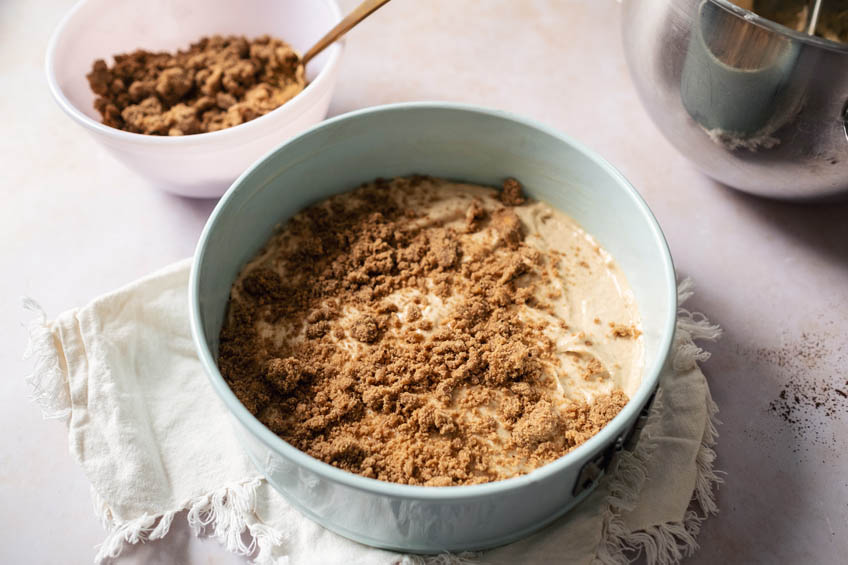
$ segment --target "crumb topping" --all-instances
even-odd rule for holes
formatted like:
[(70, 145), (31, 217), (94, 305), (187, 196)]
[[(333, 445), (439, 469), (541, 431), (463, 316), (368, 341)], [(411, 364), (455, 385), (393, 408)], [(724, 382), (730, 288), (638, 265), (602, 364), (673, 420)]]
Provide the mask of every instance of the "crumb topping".
[(642, 332), (633, 325), (629, 325), (618, 323), (610, 322), (609, 325), (611, 328), (611, 333), (614, 337), (621, 338), (637, 338)]
[[(416, 176), (388, 181), (381, 179), (315, 205), (294, 216), (249, 265), (233, 287), (227, 319), (220, 335), (219, 368), (236, 395), (265, 425), (296, 448), (337, 467), (372, 478), (406, 484), (442, 486), (482, 483), (522, 474), (558, 458), (596, 434), (629, 401), (625, 392), (607, 382), (608, 391), (589, 399), (563, 397), (557, 374), (563, 371), (557, 339), (567, 333), (567, 325), (551, 330), (553, 306), (545, 301), (560, 255), (527, 244), (528, 230), (514, 209), (526, 203), (519, 182), (508, 178), (500, 193), (446, 201), (436, 179)], [(590, 352), (579, 349), (571, 355), (580, 381), (609, 382), (609, 371)], [(585, 350), (585, 335), (573, 340)], [(429, 213), (441, 205), (443, 215)]]
[(94, 105), (105, 125), (131, 132), (153, 135), (185, 135), (216, 131), (244, 123), (274, 110), (303, 90), (306, 84), (303, 65), (294, 49), (283, 41), (266, 35), (250, 40), (242, 36), (214, 36), (201, 38), (186, 50), (173, 53), (139, 50), (114, 56), (115, 62), (109, 67), (103, 59), (95, 61), (87, 78), (91, 88), (97, 96)]

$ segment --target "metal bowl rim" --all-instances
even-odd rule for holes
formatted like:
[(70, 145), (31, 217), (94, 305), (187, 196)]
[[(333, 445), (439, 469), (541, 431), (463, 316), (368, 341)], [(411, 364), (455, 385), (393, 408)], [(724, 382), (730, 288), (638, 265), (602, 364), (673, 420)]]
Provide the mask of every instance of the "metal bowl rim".
[(751, 23), (774, 32), (791, 38), (805, 44), (835, 52), (848, 54), (848, 43), (840, 43), (817, 36), (808, 34), (794, 30), (788, 27), (763, 17), (751, 11), (741, 7), (733, 3), (729, 0), (705, 0), (713, 3)]

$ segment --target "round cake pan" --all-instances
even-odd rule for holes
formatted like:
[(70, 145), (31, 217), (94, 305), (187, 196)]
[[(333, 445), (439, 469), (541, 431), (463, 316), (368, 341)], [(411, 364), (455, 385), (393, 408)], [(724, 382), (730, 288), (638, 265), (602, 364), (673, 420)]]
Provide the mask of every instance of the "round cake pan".
[[(242, 175), (220, 201), (204, 229), (194, 259), (190, 283), (191, 323), (197, 350), (213, 386), (232, 416), (237, 434), (254, 464), (290, 503), (318, 523), (346, 537), (381, 548), (424, 553), (484, 549), (519, 539), (567, 512), (594, 488), (615, 449), (620, 448), (652, 395), (671, 346), (676, 318), (676, 287), (672, 260), (658, 224), (637, 191), (608, 163), (573, 140), (538, 123), (506, 113), (463, 105), (439, 103), (409, 103), (366, 109), (331, 119), (273, 150)], [(631, 283), (641, 314), (646, 360), (642, 384), (622, 411), (596, 436), (557, 460), (521, 477), (480, 485), (449, 487), (431, 487), (402, 485), (366, 478), (336, 468), (297, 450), (265, 427), (242, 405), (221, 376), (216, 363), (219, 333), (225, 315), (230, 287), (242, 267), (264, 244), (277, 225), (308, 205), (379, 177), (387, 178), (416, 173), (497, 186), (508, 176), (521, 180), (528, 194), (570, 214), (613, 255)]]

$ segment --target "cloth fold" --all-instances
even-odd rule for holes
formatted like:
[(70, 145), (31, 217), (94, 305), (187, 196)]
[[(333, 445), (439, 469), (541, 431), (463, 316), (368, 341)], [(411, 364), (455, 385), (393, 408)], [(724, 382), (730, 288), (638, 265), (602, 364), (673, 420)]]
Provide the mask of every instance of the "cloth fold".
[[(188, 320), (187, 286), (190, 263), (187, 259), (48, 321), (35, 302), (25, 298), (23, 306), (39, 315), (28, 326), (34, 371), (28, 378), (35, 399), (46, 417), (63, 420), (68, 427), (70, 451), (91, 482), (95, 504), (108, 535), (95, 556), (96, 564), (118, 556), (126, 545), (165, 537), (176, 514), (185, 510), (193, 533), (213, 536), (228, 549), (260, 563), (516, 563), (627, 563), (643, 551), (649, 564), (670, 565), (698, 548), (695, 538), (702, 519), (718, 511), (712, 494), (721, 477), (713, 469), (717, 409), (697, 363), (710, 355), (693, 343), (695, 339), (716, 340), (722, 331), (701, 315), (680, 310), (671, 366), (662, 375), (657, 397), (632, 452), (622, 452), (612, 466), (613, 471), (587, 500), (558, 521), (526, 539), (501, 548), (472, 555), (409, 556), (367, 547), (329, 532), (294, 510), (260, 475), (237, 443), (224, 407), (215, 394), (194, 351)], [(693, 293), (691, 281), (684, 281), (678, 290), (681, 304)]]

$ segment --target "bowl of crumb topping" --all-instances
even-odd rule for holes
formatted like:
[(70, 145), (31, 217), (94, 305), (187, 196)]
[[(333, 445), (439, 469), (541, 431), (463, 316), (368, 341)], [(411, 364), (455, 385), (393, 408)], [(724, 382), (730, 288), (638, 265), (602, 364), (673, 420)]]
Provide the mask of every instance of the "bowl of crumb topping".
[(332, 45), (304, 68), (298, 57), (341, 19), (335, 0), (250, 0), (243, 2), (184, 0), (155, 0), (148, 2), (110, 2), (106, 0), (81, 0), (61, 22), (49, 42), (46, 58), (47, 83), (58, 105), (120, 161), (161, 189), (188, 197), (219, 197), (245, 168), (276, 145), (321, 121), (326, 116), (335, 83), (343, 44)]
[(535, 122), (507, 113), (458, 104), (408, 103), (365, 109), (329, 120), (270, 152), (236, 181), (210, 217), (195, 254), (190, 284), (191, 323), (197, 351), (249, 457), (274, 487), (307, 516), (341, 535), (377, 547), (425, 553), (482, 549), (516, 541), (566, 513), (595, 489), (616, 451), (627, 447), (640, 415), (649, 404), (672, 343), (677, 310), (674, 269), (662, 232), (642, 198), (612, 166), (570, 138)]

